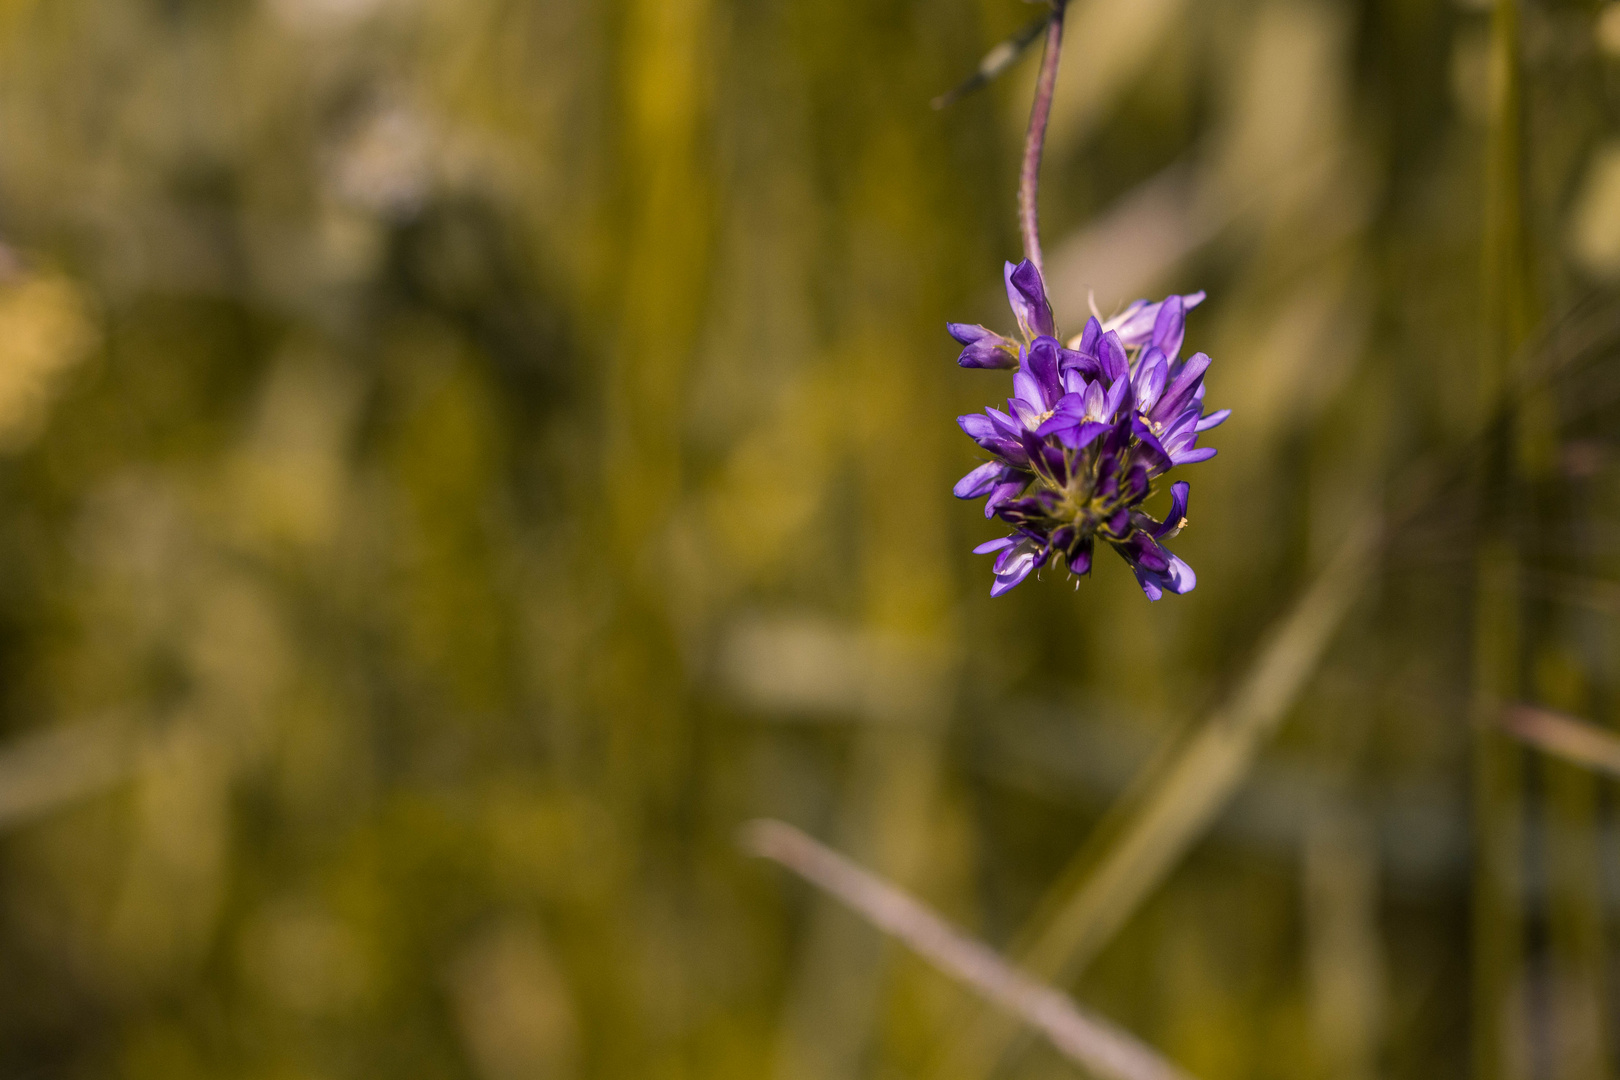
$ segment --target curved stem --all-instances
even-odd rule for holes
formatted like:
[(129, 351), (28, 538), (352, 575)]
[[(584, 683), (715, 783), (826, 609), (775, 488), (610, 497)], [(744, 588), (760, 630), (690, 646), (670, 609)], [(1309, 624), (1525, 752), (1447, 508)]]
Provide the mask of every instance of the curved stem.
[(1027, 134), (1019, 187), (1019, 215), (1025, 255), (1044, 274), (1039, 236), (1037, 199), (1040, 167), (1046, 131), (1051, 110), (1060, 55), (1064, 12), (1067, 0), (1055, 0), (1053, 12), (1048, 25), (1046, 42)]

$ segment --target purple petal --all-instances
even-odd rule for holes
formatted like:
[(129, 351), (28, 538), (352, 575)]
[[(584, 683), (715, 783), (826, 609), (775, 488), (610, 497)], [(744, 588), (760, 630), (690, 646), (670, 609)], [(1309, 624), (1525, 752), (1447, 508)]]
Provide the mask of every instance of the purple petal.
[(1015, 536), (1006, 536), (982, 543), (973, 549), (973, 554), (988, 554), (1013, 545), (1017, 541)]
[(1146, 497), (1150, 484), (1146, 469), (1139, 463), (1132, 467), (1126, 476), (1122, 485), (1126, 502), (1133, 505), (1137, 504)]
[(993, 461), (979, 466), (961, 478), (953, 488), (953, 494), (960, 499), (971, 499), (987, 494), (1001, 478), (1006, 469), (1004, 463)]
[(1140, 568), (1150, 573), (1159, 574), (1168, 570), (1170, 565), (1168, 555), (1155, 545), (1144, 548), (1137, 553), (1135, 564)]
[(1088, 385), (1085, 391), (1083, 399), (1083, 414), (1087, 417), (1094, 420), (1106, 420), (1111, 419), (1106, 408), (1106, 396), (1100, 382), (1095, 382)]
[(973, 324), (947, 323), (947, 333), (960, 344), (969, 345), (987, 339), (1001, 340), (1001, 336), (981, 325)]
[[(1019, 433), (1021, 438), (1023, 433), (1038, 426), (1041, 410), (1038, 405), (1031, 404), (1020, 393), (1019, 397), (1011, 398), (1008, 402), (1010, 410), (1020, 423)], [(1017, 386), (1016, 379), (1020, 376), (1015, 376), (1015, 387)], [(1033, 380), (1029, 380), (1031, 386), (1033, 387)]]
[(1181, 478), (1170, 486), (1170, 512), (1165, 517), (1165, 525), (1177, 530), (1187, 522), (1187, 494), (1191, 494), (1192, 486)]
[(1175, 535), (1184, 525), (1186, 518), (1190, 484), (1184, 481), (1178, 481), (1172, 485), (1172, 505), (1163, 522), (1157, 524), (1150, 531), (1156, 540)]
[(1231, 414), (1231, 409), (1222, 409), (1201, 418), (1196, 425), (1196, 431), (1203, 432), (1214, 428), (1225, 422)]
[(1150, 470), (1155, 474), (1168, 470), (1173, 465), (1173, 460), (1146, 423), (1139, 417), (1132, 417), (1132, 432), (1139, 441), (1139, 446), (1145, 457)]
[(1058, 399), (1052, 410), (1055, 415), (1071, 415), (1077, 417), (1085, 416), (1086, 409), (1086, 399), (1084, 389), (1080, 392), (1074, 392), (1066, 393)]
[(1185, 481), (1177, 481), (1172, 486), (1172, 506), (1167, 519), (1178, 523), (1186, 517), (1190, 492), (1190, 484)]
[(1057, 434), (1062, 438), (1061, 433), (1071, 431), (1078, 428), (1083, 421), (1077, 416), (1067, 413), (1055, 413), (1036, 429), (1035, 434), (1042, 439)]
[(976, 440), (993, 437), (997, 434), (995, 426), (989, 417), (981, 413), (975, 413), (957, 417), (957, 422), (964, 432)]
[(992, 598), (1000, 597), (1022, 582), (1030, 570), (1026, 569), (1020, 574), (1004, 576), (999, 574), (994, 578), (990, 594)]
[(1089, 379), (1094, 379), (1101, 373), (1095, 355), (1065, 348), (1059, 351), (1060, 369), (1065, 372), (1078, 371)]
[(1112, 383), (1126, 378), (1129, 374), (1129, 365), (1126, 350), (1117, 334), (1111, 331), (1102, 336), (1098, 348), (1098, 359), (1103, 375)]
[(1161, 350), (1169, 360), (1173, 360), (1178, 354), (1184, 338), (1184, 309), (1182, 297), (1173, 295), (1162, 302), (1157, 313), (1150, 341), (1150, 346)]
[(1003, 504), (1016, 497), (1023, 491), (1029, 481), (1028, 474), (1023, 474), (1017, 478), (997, 484), (990, 492), (985, 505), (985, 515), (987, 519), (993, 517)]
[(1071, 450), (1083, 450), (1099, 437), (1111, 430), (1109, 424), (1091, 421), (1086, 422), (1056, 431), (1060, 441)]
[(1158, 401), (1164, 389), (1169, 365), (1165, 353), (1152, 346), (1138, 362), (1132, 381), (1135, 410), (1144, 413), (1149, 412)]
[(1031, 407), (1036, 413), (1045, 412), (1047, 405), (1040, 381), (1028, 370), (1021, 370), (1014, 375), (1014, 387), (1016, 399)]
[(1136, 576), (1149, 600), (1157, 601), (1166, 591), (1183, 595), (1196, 587), (1196, 576), (1188, 564), (1174, 555), (1164, 551), (1167, 561), (1166, 568), (1158, 572), (1141, 565), (1133, 565)]
[(1160, 584), (1158, 575), (1150, 574), (1138, 567), (1132, 567), (1135, 575), (1147, 598), (1151, 602), (1161, 599), (1164, 591)]
[(957, 362), (960, 367), (971, 369), (1008, 369), (1016, 367), (1018, 362), (1016, 351), (982, 343), (966, 346), (958, 356)]
[(1043, 439), (1035, 434), (1034, 428), (1032, 427), (1023, 432), (1020, 438), (1020, 444), (1030, 460), (1031, 467), (1040, 472), (1044, 455), (1050, 449)]
[(1172, 553), (1170, 557), (1171, 565), (1168, 576), (1171, 590), (1179, 595), (1183, 595), (1196, 588), (1197, 580), (1196, 575), (1188, 564)]
[(1092, 567), (1093, 559), (1093, 547), (1091, 539), (1085, 539), (1081, 544), (1070, 556), (1068, 565), (1070, 572), (1078, 576), (1082, 576), (1089, 573)]
[(1045, 510), (1040, 500), (1032, 496), (1021, 496), (1007, 500), (997, 508), (998, 515), (1010, 523), (1017, 524), (1030, 517), (1040, 515)]
[(1040, 560), (1032, 542), (1026, 539), (1020, 541), (1009, 559), (1009, 553), (1003, 553), (996, 568), (994, 583), (991, 590), (991, 597), (999, 597), (1018, 585), (1036, 568)]
[[(1107, 321), (1103, 327), (1118, 332), (1122, 340), (1131, 348), (1147, 343), (1153, 337), (1164, 307), (1172, 300), (1179, 301), (1183, 315), (1205, 300), (1205, 293), (1200, 291), (1195, 293), (1169, 297), (1158, 303), (1150, 303), (1145, 300), (1136, 300), (1122, 312)], [(1173, 357), (1174, 353), (1165, 349)]]
[(1119, 484), (1117, 462), (1111, 457), (1099, 462), (1099, 469), (1100, 479), (1095, 492), (1097, 498), (1104, 503), (1111, 503), (1116, 499), (1119, 489)]
[(1143, 298), (1133, 302), (1123, 311), (1109, 320), (1106, 328), (1118, 334), (1122, 340), (1133, 346), (1141, 344), (1151, 331), (1159, 305), (1152, 304)]
[(1055, 338), (1043, 336), (1037, 339), (1029, 348), (1026, 370), (1034, 377), (1042, 392), (1043, 398), (1043, 408), (1049, 408), (1062, 394), (1059, 359), (1061, 347)]
[(1016, 366), (1018, 358), (1016, 343), (978, 324), (947, 323), (947, 330), (950, 336), (965, 346), (958, 358), (959, 365), (968, 368), (983, 368), (1004, 369)]
[(1196, 441), (1197, 435), (1196, 425), (1198, 417), (1196, 410), (1189, 410), (1184, 412), (1171, 423), (1167, 425), (1161, 425), (1161, 429), (1157, 432), (1161, 444), (1168, 450), (1174, 448), (1187, 449)]
[(1108, 391), (1097, 417), (1103, 421), (1112, 422), (1118, 417), (1129, 390), (1129, 384), (1127, 380), (1121, 379), (1113, 384)]
[(986, 407), (985, 413), (1003, 436), (1016, 438), (1020, 434), (1021, 428), (1018, 422), (1011, 416), (993, 407)]
[(1101, 324), (1094, 315), (1086, 323), (1080, 335), (1071, 341), (1071, 346), (1083, 356), (1094, 359), (1097, 355), (1097, 346), (1102, 334)]
[(1216, 448), (1210, 447), (1203, 447), (1175, 453), (1170, 456), (1175, 465), (1185, 465), (1203, 462), (1216, 456), (1218, 452)]
[(1134, 533), (1124, 542), (1116, 545), (1117, 551), (1135, 566), (1139, 566), (1153, 573), (1160, 573), (1168, 570), (1170, 563), (1169, 553), (1159, 546), (1153, 538), (1144, 532), (1139, 531)]
[(1027, 258), (1015, 266), (1010, 263), (1005, 264), (1004, 274), (1009, 301), (1026, 340), (1032, 340), (1041, 335), (1055, 336), (1055, 325), (1040, 273)]
[(1151, 419), (1161, 423), (1179, 414), (1192, 398), (1211, 362), (1205, 353), (1197, 353), (1188, 360), (1175, 375), (1154, 410)]
[(1010, 465), (1021, 468), (1028, 465), (1028, 455), (1020, 439), (1009, 439), (1000, 435), (976, 441), (982, 448), (1006, 461)]
[(1046, 475), (1060, 487), (1066, 485), (1069, 477), (1067, 461), (1062, 451), (1056, 447), (1042, 442), (1039, 447), (1039, 453), (1030, 455), (1038, 471)]

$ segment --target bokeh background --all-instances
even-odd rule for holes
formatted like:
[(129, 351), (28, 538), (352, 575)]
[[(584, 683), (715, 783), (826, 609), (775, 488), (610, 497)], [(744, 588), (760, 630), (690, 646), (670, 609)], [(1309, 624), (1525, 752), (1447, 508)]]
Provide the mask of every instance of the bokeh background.
[[(1235, 410), (1193, 480), (1192, 524), (1175, 546), (1200, 574), (1197, 592), (1150, 605), (1112, 555), (1077, 589), (1053, 571), (994, 602), (978, 544), (997, 531), (948, 490), (978, 460), (951, 418), (1006, 396), (1005, 375), (957, 370), (946, 319), (1007, 327), (1001, 260), (1018, 256), (1013, 196), (1033, 65), (942, 112), (927, 104), (1040, 9), (987, 0), (3, 0), (0, 37), (0, 1074), (20, 1078), (987, 1079), (952, 1049), (984, 1006), (734, 840), (743, 821), (783, 817), (898, 882), (998, 948), (1011, 948), (1105, 843), (1110, 815), (1231, 691), (1317, 570), (1424, 463), (1484, 456), (1498, 291), (1485, 280), (1491, 117), (1523, 109), (1514, 154), (1526, 340), (1543, 342), (1620, 279), (1620, 4), (1525, 0), (1522, 95), (1493, 75), (1490, 12), (1451, 0), (1074, 0), (1042, 195), (1049, 270), (1061, 326), (1143, 295), (1207, 288), (1188, 343), (1213, 355), (1209, 402)], [(1476, 783), (1481, 610), (1514, 695), (1601, 721), (1620, 720), (1620, 493), (1609, 339), (1537, 397), (1507, 484), (1443, 486), (1356, 579), (1356, 602), (1218, 816), (1066, 988), (1203, 1078), (1612, 1077), (1620, 1058), (1620, 842), (1600, 780), (1524, 753), (1496, 786)], [(1518, 824), (1507, 903), (1480, 900), (1481, 798)], [(1476, 604), (1482, 521), (1506, 537), (1513, 603)], [(990, 1060), (1003, 1078), (1080, 1075), (1043, 1043), (1014, 1039)], [(1481, 964), (1521, 1002), (1482, 1016)], [(1479, 920), (1513, 955), (1481, 960)]]

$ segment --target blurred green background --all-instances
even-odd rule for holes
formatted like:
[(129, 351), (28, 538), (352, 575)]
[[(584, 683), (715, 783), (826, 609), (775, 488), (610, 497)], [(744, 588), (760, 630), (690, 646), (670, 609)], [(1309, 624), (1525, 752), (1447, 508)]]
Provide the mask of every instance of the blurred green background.
[[(0, 0), (0, 1074), (17, 1078), (977, 1079), (953, 1065), (952, 1040), (983, 1011), (976, 999), (733, 841), (748, 818), (783, 817), (900, 883), (1000, 948), (1084, 865), (1105, 810), (1226, 695), (1312, 573), (1427, 455), (1464, 454), (1482, 426), (1487, 129), (1502, 100), (1485, 8), (1449, 0), (1074, 0), (1042, 195), (1048, 271), (1061, 326), (1143, 295), (1209, 289), (1188, 343), (1213, 355), (1209, 403), (1234, 409), (1213, 462), (1192, 468), (1192, 525), (1175, 546), (1200, 574), (1197, 592), (1151, 605), (1112, 555), (1076, 591), (1056, 572), (991, 602), (988, 560), (968, 551), (998, 531), (948, 489), (978, 458), (951, 418), (1006, 396), (1005, 375), (957, 370), (946, 319), (1008, 327), (1000, 265), (1019, 252), (1012, 208), (1033, 65), (941, 113), (927, 105), (1039, 9), (1001, 0)], [(1452, 491), (1389, 544), (1327, 656), (1214, 824), (1069, 989), (1206, 1080), (1615, 1076), (1620, 848), (1606, 787), (1569, 767), (1525, 757), (1513, 789), (1528, 836), (1504, 931), (1524, 948), (1513, 1017), (1480, 1018), (1470, 757), (1477, 497)], [(1620, 719), (1620, 463), (1612, 455), (1614, 363), (1546, 394), (1525, 481), (1497, 499), (1525, 556), (1513, 660), (1524, 697), (1600, 720)], [(1528, 0), (1522, 12), (1524, 213), (1531, 322), (1549, 326), (1620, 278), (1620, 5)], [(1079, 1075), (1043, 1043), (1023, 1039), (999, 1056), (1002, 1078)], [(1472, 1044), (1501, 1030), (1506, 1064), (1481, 1067)]]

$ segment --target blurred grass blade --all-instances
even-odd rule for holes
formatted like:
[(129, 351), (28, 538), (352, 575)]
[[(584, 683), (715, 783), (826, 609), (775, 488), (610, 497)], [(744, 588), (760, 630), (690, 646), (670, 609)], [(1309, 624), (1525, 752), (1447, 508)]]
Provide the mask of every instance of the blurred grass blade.
[[(1345, 540), (1334, 557), (1272, 633), (1249, 672), (1233, 694), (1161, 768), (1150, 768), (1110, 825), (1105, 824), (1075, 860), (1015, 949), (1015, 963), (1062, 986), (1077, 977), (1208, 827), (1248, 773), (1261, 746), (1274, 731), (1314, 671), (1369, 574), (1383, 532), (1380, 523), (1369, 519)], [(943, 1061), (945, 1077), (988, 1076), (1017, 1032), (999, 1017), (984, 1016), (966, 1030)]]
[(1008, 69), (1041, 35), (1051, 20), (1050, 14), (1029, 24), (1010, 37), (1000, 42), (987, 52), (975, 72), (960, 84), (933, 99), (930, 106), (937, 110), (943, 109), (987, 84)]
[(1473, 1075), (1479, 1080), (1501, 1080), (1523, 1076), (1523, 888), (1525, 835), (1522, 750), (1495, 727), (1503, 706), (1517, 695), (1516, 674), (1521, 648), (1520, 594), (1517, 556), (1507, 536), (1488, 536), (1478, 549), (1475, 590), (1474, 701), (1475, 733), (1472, 764), (1474, 855), (1472, 894)]
[(1476, 1080), (1516, 1080), (1529, 1074), (1525, 885), (1526, 833), (1523, 752), (1495, 729), (1502, 707), (1520, 697), (1525, 638), (1518, 531), (1508, 516), (1524, 465), (1545, 467), (1545, 414), (1534, 406), (1541, 395), (1512, 392), (1518, 354), (1528, 337), (1531, 320), (1524, 209), (1524, 157), (1518, 0), (1493, 0), (1487, 59), (1490, 89), (1483, 182), (1480, 385), (1485, 443), (1480, 460), (1480, 542), (1477, 548), (1473, 674), (1475, 729), (1473, 772), (1474, 845), (1471, 924), (1471, 1071)]
[(130, 747), (123, 726), (109, 719), (66, 724), (23, 736), (0, 751), (0, 828), (20, 826), (81, 799), (102, 792), (128, 775), (131, 763)]
[(1549, 710), (1525, 704), (1515, 704), (1503, 710), (1500, 716), (1500, 723), (1504, 730), (1533, 747), (1573, 763), (1620, 778), (1620, 738), (1590, 722)]
[(849, 906), (880, 929), (896, 937), (932, 964), (1045, 1034), (1058, 1050), (1097, 1076), (1114, 1080), (1190, 1080), (1188, 1075), (1129, 1034), (1077, 1007), (1067, 996), (1013, 968), (989, 947), (960, 933), (918, 901), (791, 826), (778, 821), (764, 820), (751, 823), (744, 831), (741, 845), (751, 853), (777, 862)]

